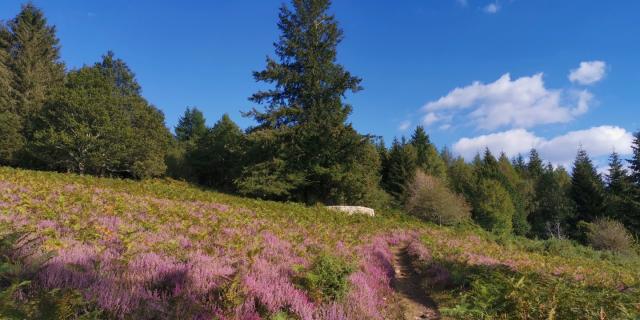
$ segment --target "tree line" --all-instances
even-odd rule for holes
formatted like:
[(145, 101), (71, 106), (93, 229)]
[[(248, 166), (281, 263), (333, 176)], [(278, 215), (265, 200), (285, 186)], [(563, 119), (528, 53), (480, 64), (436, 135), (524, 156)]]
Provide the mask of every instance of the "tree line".
[(542, 238), (567, 237), (583, 241), (591, 223), (604, 217), (619, 221), (636, 234), (640, 234), (640, 134), (636, 134), (629, 166), (615, 153), (611, 154), (608, 174), (600, 176), (585, 150), (579, 150), (571, 171), (544, 162), (534, 148), (527, 157), (521, 156), (510, 159), (503, 153), (496, 157), (487, 149), (470, 161), (454, 156), (448, 149), (438, 150), (422, 126), (418, 126), (409, 138), (395, 139), (388, 148), (379, 136), (358, 133), (348, 121), (353, 107), (344, 102), (345, 94), (362, 91), (361, 80), (336, 62), (337, 48), (344, 36), (334, 16), (328, 13), (330, 0), (293, 0), (291, 4), (281, 6), (278, 25), (281, 34), (275, 45), (275, 57), (267, 58), (265, 69), (253, 73), (254, 80), (271, 85), (270, 89), (257, 92), (248, 99), (261, 107), (242, 113), (256, 122), (254, 126), (243, 130), (225, 114), (209, 128), (203, 114), (197, 107), (187, 108), (172, 134), (165, 124), (162, 112), (146, 100), (132, 70), (112, 52), (108, 52), (96, 63), (68, 71), (59, 56), (60, 47), (54, 26), (48, 24), (43, 12), (32, 4), (24, 5), (18, 15), (0, 26), (0, 164), (28, 168), (137, 179), (165, 176), (186, 180), (223, 191), (266, 199), (331, 204), (356, 204), (377, 207), (405, 207), (408, 211), (441, 223), (457, 223), (467, 216), (491, 232)]

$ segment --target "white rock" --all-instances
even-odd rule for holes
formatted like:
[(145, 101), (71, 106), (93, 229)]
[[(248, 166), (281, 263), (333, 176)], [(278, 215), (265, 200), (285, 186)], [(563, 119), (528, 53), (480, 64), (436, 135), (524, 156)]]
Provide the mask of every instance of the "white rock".
[(338, 211), (344, 212), (350, 215), (355, 214), (362, 214), (370, 216), (375, 216), (375, 212), (374, 209), (366, 207), (358, 206), (327, 206), (328, 209)]

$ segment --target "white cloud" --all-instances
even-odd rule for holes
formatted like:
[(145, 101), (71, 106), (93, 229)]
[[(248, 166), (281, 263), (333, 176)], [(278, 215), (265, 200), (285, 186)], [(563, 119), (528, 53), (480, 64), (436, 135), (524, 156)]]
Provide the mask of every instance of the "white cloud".
[(468, 1), (466, 0), (456, 0), (456, 1), (460, 6), (464, 7), (468, 6)]
[(408, 120), (404, 120), (406, 121), (403, 121), (399, 124), (398, 129), (400, 131), (406, 131), (411, 126), (411, 122)]
[(429, 126), (434, 123), (440, 120), (440, 117), (434, 113), (433, 112), (429, 112), (423, 117), (422, 121), (425, 126)]
[(476, 153), (481, 152), (487, 147), (495, 153), (504, 152), (510, 157), (521, 153), (526, 152), (540, 143), (541, 139), (525, 129), (516, 129), (507, 131), (479, 136), (471, 138), (463, 138), (459, 140), (453, 145), (453, 149), (457, 154), (461, 155), (467, 159), (471, 159)]
[[(540, 124), (563, 123), (569, 122), (576, 116), (584, 113), (588, 110), (592, 95), (586, 90), (578, 94), (570, 94), (561, 89), (546, 89), (542, 73), (522, 77), (512, 80), (508, 72), (494, 82), (486, 84), (477, 81), (465, 87), (456, 88), (437, 100), (429, 102), (421, 109), (425, 112), (434, 114), (440, 118), (454, 119), (452, 114), (459, 114), (468, 111), (464, 116), (474, 123), (478, 128), (489, 130), (505, 127), (516, 127), (529, 128)], [(448, 118), (442, 115), (449, 113)]]
[(583, 85), (588, 85), (593, 84), (601, 80), (605, 76), (606, 68), (606, 62), (597, 60), (595, 61), (587, 61), (581, 62), (579, 68), (571, 70), (568, 77), (571, 82), (576, 82)]
[(623, 128), (615, 126), (599, 126), (583, 130), (572, 131), (565, 134), (548, 139), (540, 137), (525, 129), (516, 129), (469, 138), (462, 138), (453, 145), (453, 150), (467, 159), (471, 158), (478, 152), (482, 152), (486, 146), (495, 154), (504, 152), (510, 157), (520, 154), (526, 155), (531, 148), (536, 148), (544, 159), (553, 163), (568, 166), (573, 160), (579, 145), (588, 152), (591, 157), (598, 157), (608, 155), (614, 150), (621, 154), (630, 154), (633, 135)]
[(496, 1), (495, 3), (491, 3), (484, 7), (484, 9), (483, 9), (486, 13), (493, 14), (497, 13), (500, 9), (500, 7), (498, 3)]

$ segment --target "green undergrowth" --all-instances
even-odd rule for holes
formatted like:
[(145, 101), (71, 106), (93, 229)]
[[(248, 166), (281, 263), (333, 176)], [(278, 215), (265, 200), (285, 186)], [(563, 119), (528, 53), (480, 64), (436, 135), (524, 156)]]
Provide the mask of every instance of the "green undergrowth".
[[(117, 236), (122, 242), (125, 260), (136, 255), (136, 246), (143, 239), (140, 234), (161, 234), (165, 229), (180, 235), (183, 231), (188, 240), (207, 244), (204, 248), (242, 248), (248, 256), (260, 251), (259, 238), (233, 234), (215, 243), (208, 243), (212, 235), (234, 227), (255, 225), (254, 234), (268, 232), (293, 244), (305, 243), (303, 252), (295, 252), (310, 263), (293, 270), (295, 284), (316, 301), (340, 301), (348, 290), (348, 276), (358, 268), (356, 258), (330, 251), (340, 247), (353, 248), (380, 234), (416, 232), (433, 257), (430, 263), (440, 265), (442, 286), (430, 288), (427, 280), (425, 292), (437, 301), (446, 317), (458, 319), (637, 319), (640, 313), (640, 260), (636, 251), (626, 254), (594, 250), (567, 240), (535, 240), (510, 236), (496, 236), (470, 224), (446, 227), (423, 222), (397, 210), (387, 209), (377, 210), (377, 217), (344, 214), (328, 210), (323, 207), (246, 198), (212, 191), (180, 181), (165, 179), (137, 181), (24, 170), (0, 167), (0, 181), (19, 196), (17, 200), (12, 194), (0, 194), (0, 218), (18, 214), (26, 219), (23, 224), (26, 232), (35, 231), (43, 238), (43, 247), (46, 252), (58, 250), (66, 240), (53, 229), (35, 223), (45, 221), (62, 226), (80, 242), (99, 244), (103, 240)], [(66, 306), (86, 317), (96, 315), (77, 292), (54, 290), (49, 292), (34, 292), (29, 303), (8, 305), (13, 299), (4, 299), (3, 309), (28, 315), (51, 309), (48, 315), (65, 314)], [(0, 297), (12, 297), (32, 282), (33, 274), (28, 272), (15, 272), (17, 262), (5, 253), (0, 271)], [(217, 293), (230, 309), (240, 304), (243, 294), (232, 278)], [(150, 242), (153, 250), (180, 259), (183, 252), (177, 239)], [(117, 231), (109, 230), (85, 219), (90, 216), (118, 216), (127, 221)], [(193, 216), (200, 206), (214, 204), (228, 209), (216, 209), (215, 217), (207, 215)], [(288, 313), (273, 314), (273, 319), (289, 319)], [(3, 201), (11, 204), (11, 212), (1, 205)], [(137, 218), (136, 213), (144, 213), (145, 219)]]

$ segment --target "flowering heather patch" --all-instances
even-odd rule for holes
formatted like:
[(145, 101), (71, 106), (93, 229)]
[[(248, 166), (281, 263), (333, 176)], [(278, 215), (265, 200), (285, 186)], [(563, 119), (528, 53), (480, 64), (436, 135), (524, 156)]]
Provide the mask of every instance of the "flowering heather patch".
[[(522, 244), (502, 244), (478, 230), (460, 230), (429, 225), (412, 218), (385, 213), (375, 217), (348, 216), (321, 208), (248, 199), (200, 190), (181, 182), (157, 180), (139, 182), (0, 168), (0, 224), (12, 230), (25, 230), (34, 235), (42, 252), (54, 252), (54, 256), (42, 266), (32, 285), (47, 290), (55, 288), (77, 290), (85, 300), (102, 311), (106, 318), (167, 319), (269, 319), (275, 315), (298, 319), (388, 319), (396, 316), (395, 293), (392, 287), (394, 248), (405, 247), (416, 263), (429, 264), (424, 273), (434, 286), (445, 286), (453, 278), (446, 264), (433, 263), (444, 260), (471, 266), (505, 266), (516, 272), (534, 272), (570, 281), (616, 288), (635, 288), (638, 283), (638, 264), (585, 257), (566, 257), (525, 248)], [(347, 291), (336, 300), (318, 300), (296, 281), (298, 274), (309, 268), (320, 253), (329, 253), (352, 264)]]
[[(188, 188), (181, 184), (173, 190), (164, 189), (170, 183), (150, 182), (140, 188), (141, 183), (42, 173), (29, 173), (0, 168), (0, 185), (2, 189), (0, 219), (15, 228), (23, 228), (42, 236), (42, 247), (57, 254), (43, 266), (35, 283), (44, 289), (57, 288), (79, 290), (86, 299), (114, 318), (179, 318), (261, 319), (282, 313), (301, 319), (386, 319), (387, 300), (393, 293), (390, 285), (393, 274), (391, 246), (417, 238), (417, 233), (397, 228), (399, 224), (383, 220), (359, 217), (350, 217), (321, 209), (243, 199)], [(357, 267), (348, 278), (349, 286), (346, 296), (336, 301), (316, 302), (294, 281), (296, 270), (308, 268), (317, 252), (329, 252), (354, 262)], [(140, 192), (158, 186), (159, 190)]]

